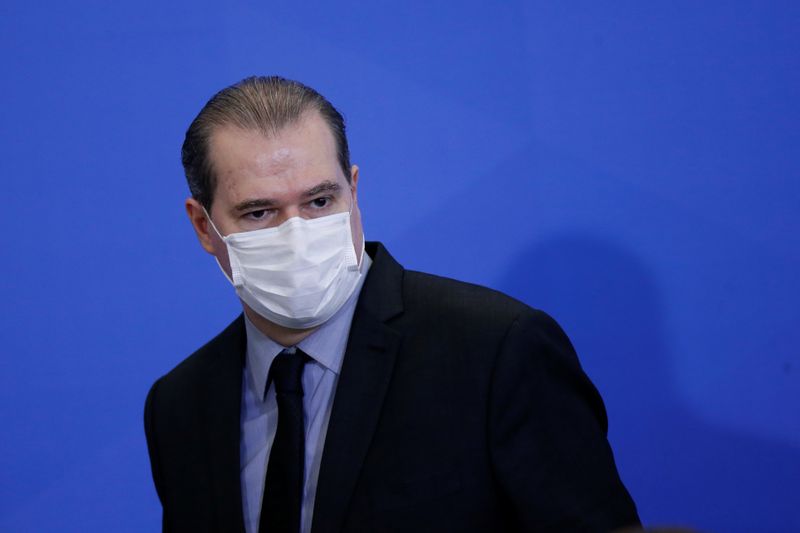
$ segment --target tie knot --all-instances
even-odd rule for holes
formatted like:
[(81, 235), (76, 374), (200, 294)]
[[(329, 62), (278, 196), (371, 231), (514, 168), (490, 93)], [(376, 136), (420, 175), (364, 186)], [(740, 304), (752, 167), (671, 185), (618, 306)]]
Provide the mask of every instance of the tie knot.
[(307, 360), (307, 355), (298, 349), (292, 348), (288, 348), (280, 352), (273, 361), (270, 370), (269, 379), (275, 383), (276, 393), (289, 394), (303, 394), (301, 379), (303, 368)]

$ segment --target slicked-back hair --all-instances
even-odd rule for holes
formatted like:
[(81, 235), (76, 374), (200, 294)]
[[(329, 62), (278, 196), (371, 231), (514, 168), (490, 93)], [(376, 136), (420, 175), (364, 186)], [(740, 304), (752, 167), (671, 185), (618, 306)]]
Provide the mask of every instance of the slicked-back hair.
[(205, 105), (187, 130), (181, 153), (184, 170), (192, 197), (210, 212), (217, 181), (213, 164), (209, 155), (210, 139), (215, 130), (224, 126), (232, 126), (247, 130), (258, 131), (269, 137), (276, 135), (285, 127), (296, 123), (309, 111), (317, 111), (328, 125), (335, 140), (338, 161), (346, 179), (350, 182), (350, 158), (343, 117), (326, 98), (313, 89), (299, 82), (276, 76), (265, 77), (260, 76), (247, 78), (218, 92)]

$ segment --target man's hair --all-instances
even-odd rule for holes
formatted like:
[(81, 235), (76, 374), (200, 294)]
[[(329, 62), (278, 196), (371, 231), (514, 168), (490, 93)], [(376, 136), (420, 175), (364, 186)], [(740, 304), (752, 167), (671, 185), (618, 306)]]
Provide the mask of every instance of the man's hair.
[(218, 127), (232, 126), (247, 130), (259, 131), (267, 136), (274, 136), (287, 126), (296, 123), (308, 112), (318, 111), (328, 125), (335, 140), (338, 161), (346, 179), (350, 182), (350, 158), (343, 117), (326, 98), (313, 89), (299, 82), (276, 76), (265, 77), (261, 76), (247, 78), (215, 94), (206, 104), (188, 128), (182, 148), (182, 162), (192, 197), (210, 211), (217, 180), (212, 162), (209, 156), (209, 143), (211, 136)]

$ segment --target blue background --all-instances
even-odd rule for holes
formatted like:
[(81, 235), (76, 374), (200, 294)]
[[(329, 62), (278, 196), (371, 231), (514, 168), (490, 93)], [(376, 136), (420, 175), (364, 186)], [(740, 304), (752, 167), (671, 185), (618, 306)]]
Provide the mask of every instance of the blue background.
[(156, 531), (161, 511), (151, 483), (142, 425), (143, 401), (150, 383), (228, 324), (240, 308), (232, 289), (197, 243), (181, 205), (187, 193), (178, 152), (188, 123), (215, 91), (250, 74), (278, 74), (302, 80), (327, 96), (347, 117), (354, 162), (361, 166), (360, 198), (367, 238), (382, 240), (405, 266), (496, 287), (552, 314), (565, 328), (608, 405), (611, 441), (623, 476), (647, 524), (686, 524), (712, 531), (800, 531), (800, 312), (800, 238), (800, 5), (796, 2), (428, 2), (303, 4), (295, 2), (12, 2), (0, 7), (1, 274), (0, 471), (0, 531)]

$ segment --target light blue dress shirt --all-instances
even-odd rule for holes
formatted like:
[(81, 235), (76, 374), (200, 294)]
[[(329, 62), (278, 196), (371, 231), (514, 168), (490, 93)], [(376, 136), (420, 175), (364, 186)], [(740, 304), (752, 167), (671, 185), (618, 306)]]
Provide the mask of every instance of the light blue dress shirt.
[[(312, 358), (305, 366), (302, 375), (305, 436), (305, 477), (301, 515), (301, 533), (310, 531), (321, 459), (335, 391), (343, 360), (355, 307), (372, 259), (364, 251), (361, 268), (362, 277), (352, 295), (335, 315), (296, 346)], [(268, 459), (277, 428), (278, 412), (274, 385), (263, 395), (271, 362), (285, 348), (259, 331), (245, 315), (245, 322), (247, 338), (246, 363), (243, 375), (240, 456), (240, 472), (245, 526), (247, 533), (258, 533), (258, 528)]]

